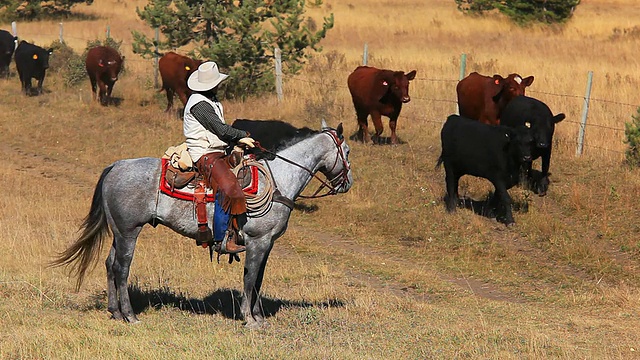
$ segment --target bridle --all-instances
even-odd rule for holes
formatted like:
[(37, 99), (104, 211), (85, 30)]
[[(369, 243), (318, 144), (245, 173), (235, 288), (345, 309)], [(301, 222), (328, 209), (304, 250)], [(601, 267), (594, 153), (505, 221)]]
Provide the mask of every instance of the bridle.
[[(257, 147), (262, 151), (270, 154), (284, 161), (300, 168), (304, 170), (317, 179), (322, 184), (311, 196), (299, 195), (300, 198), (305, 198), (307, 199), (324, 197), (330, 195), (334, 195), (338, 193), (337, 189), (349, 182), (348, 175), (350, 167), (342, 148), (344, 137), (338, 135), (336, 131), (332, 129), (322, 130), (322, 133), (329, 135), (337, 148), (336, 158), (332, 167), (327, 173), (331, 173), (341, 161), (343, 167), (339, 174), (331, 179), (324, 180), (311, 170), (295, 162), (266, 149), (256, 142)], [(320, 195), (320, 193), (324, 188), (328, 189), (326, 193)]]

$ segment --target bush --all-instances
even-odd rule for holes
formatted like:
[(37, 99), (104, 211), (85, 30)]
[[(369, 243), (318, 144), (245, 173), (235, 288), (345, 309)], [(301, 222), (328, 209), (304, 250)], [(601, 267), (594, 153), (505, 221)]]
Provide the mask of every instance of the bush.
[(582, 0), (548, 0), (542, 1), (520, 0), (511, 0), (507, 1), (501, 0), (455, 0), (459, 10), (468, 14), (481, 15), (486, 12), (497, 10), (508, 17), (517, 24), (524, 25), (533, 22), (537, 22), (549, 24), (565, 22), (571, 17), (575, 8)]
[(78, 54), (70, 47), (66, 44), (56, 40), (49, 47), (54, 50), (49, 62), (49, 71), (57, 73), (63, 78), (65, 86), (70, 87), (74, 86), (86, 79), (87, 75), (84, 60), (85, 57)]
[(625, 143), (628, 144), (628, 147), (625, 154), (626, 158), (626, 162), (632, 167), (636, 167), (640, 166), (640, 108), (638, 108), (636, 114), (632, 116), (632, 122), (625, 123), (625, 137), (626, 135)]

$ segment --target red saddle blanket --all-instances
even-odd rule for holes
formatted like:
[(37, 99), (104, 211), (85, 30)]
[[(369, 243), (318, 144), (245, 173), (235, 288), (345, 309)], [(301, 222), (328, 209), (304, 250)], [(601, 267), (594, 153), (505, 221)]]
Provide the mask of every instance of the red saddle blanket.
[[(179, 189), (172, 188), (165, 176), (167, 169), (170, 164), (168, 159), (162, 159), (162, 171), (160, 177), (160, 181), (159, 188), (162, 193), (175, 198), (192, 201), (194, 200), (194, 187), (189, 185)], [(251, 183), (242, 189), (245, 194), (256, 194), (258, 189), (258, 169), (254, 166), (249, 166), (251, 174)], [(215, 195), (211, 190), (207, 188), (206, 193), (206, 201), (211, 202), (215, 200)]]

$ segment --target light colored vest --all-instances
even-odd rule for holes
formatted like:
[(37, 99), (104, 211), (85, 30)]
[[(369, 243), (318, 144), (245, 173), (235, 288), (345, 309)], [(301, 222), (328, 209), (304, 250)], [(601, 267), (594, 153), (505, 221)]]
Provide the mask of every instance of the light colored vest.
[(203, 100), (210, 103), (221, 120), (224, 124), (224, 119), (222, 105), (213, 101), (198, 93), (194, 93), (189, 98), (185, 106), (183, 121), (183, 129), (189, 154), (194, 162), (198, 161), (204, 154), (212, 152), (224, 152), (229, 145), (220, 139), (213, 133), (204, 128), (190, 112), (191, 107)]

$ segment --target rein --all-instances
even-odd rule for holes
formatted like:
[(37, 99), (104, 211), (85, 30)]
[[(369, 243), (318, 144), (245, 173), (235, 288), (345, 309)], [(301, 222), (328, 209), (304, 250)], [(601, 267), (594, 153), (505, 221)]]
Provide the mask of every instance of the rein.
[[(272, 155), (288, 163), (298, 167), (304, 170), (321, 183), (320, 187), (310, 196), (300, 195), (297, 197), (308, 199), (325, 197), (325, 196), (337, 194), (337, 189), (333, 184), (337, 179), (341, 180), (338, 186), (340, 185), (348, 179), (348, 164), (344, 156), (341, 145), (343, 143), (330, 131), (323, 131), (330, 136), (336, 145), (338, 150), (338, 154), (333, 166), (330, 171), (336, 167), (338, 163), (338, 158), (341, 158), (343, 165), (343, 170), (337, 176), (332, 179), (328, 180), (328, 182), (319, 177), (315, 172), (295, 162), (265, 148), (260, 145), (257, 141), (256, 146), (262, 151)], [(325, 194), (318, 195), (325, 187), (329, 189)]]

